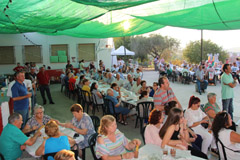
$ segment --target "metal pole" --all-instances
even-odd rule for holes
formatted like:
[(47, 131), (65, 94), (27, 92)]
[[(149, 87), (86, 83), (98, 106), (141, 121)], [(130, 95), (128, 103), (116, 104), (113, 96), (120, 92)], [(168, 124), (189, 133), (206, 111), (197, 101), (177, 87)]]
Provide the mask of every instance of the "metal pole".
[(200, 63), (202, 66), (202, 62), (203, 52), (203, 30), (201, 30), (201, 63)]

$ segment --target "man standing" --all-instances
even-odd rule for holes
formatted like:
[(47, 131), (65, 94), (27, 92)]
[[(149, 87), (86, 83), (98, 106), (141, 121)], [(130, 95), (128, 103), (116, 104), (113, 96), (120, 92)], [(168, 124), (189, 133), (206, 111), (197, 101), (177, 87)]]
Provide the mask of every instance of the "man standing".
[(45, 73), (45, 69), (42, 67), (41, 66), (40, 71), (37, 75), (37, 78), (39, 86), (40, 91), (43, 101), (43, 105), (47, 104), (46, 103), (45, 92), (46, 91), (49, 101), (50, 104), (55, 104), (52, 99), (49, 86), (50, 82), (49, 76), (48, 75), (46, 71)]
[(236, 85), (237, 84), (235, 80), (233, 78), (231, 72), (231, 68), (229, 64), (224, 64), (223, 69), (224, 72), (221, 77), (221, 82), (222, 90), (221, 88), (222, 102), (223, 110), (226, 110), (231, 116), (233, 120), (233, 101), (234, 93), (233, 89)]
[(12, 93), (12, 97), (14, 104), (14, 112), (16, 112), (22, 115), (23, 120), (23, 124), (22, 128), (25, 125), (28, 118), (29, 103), (29, 99), (32, 95), (33, 94), (29, 93), (24, 83), (23, 84), (25, 77), (25, 73), (23, 72), (19, 72), (17, 73), (16, 74), (16, 81), (11, 88)]
[(71, 63), (70, 65), (70, 60), (67, 61), (66, 70), (69, 69), (72, 71), (73, 67)]
[(155, 108), (161, 111), (165, 110), (164, 109), (164, 105), (169, 102), (172, 101), (176, 101), (178, 105), (178, 108), (182, 108), (182, 107), (175, 95), (173, 91), (169, 86), (169, 82), (167, 78), (168, 77), (161, 77), (160, 79), (159, 77), (158, 83), (160, 87), (161, 88), (157, 89), (153, 97), (154, 103)]
[[(198, 89), (200, 95), (201, 95), (201, 91), (205, 92), (204, 91), (206, 88), (207, 90), (208, 82), (209, 81), (204, 80), (204, 74), (205, 76), (203, 69), (202, 71), (202, 67), (200, 64), (199, 68), (196, 73), (197, 83), (196, 81)], [(204, 83), (204, 85), (201, 89), (201, 83)]]
[(22, 149), (23, 151), (26, 147), (26, 145), (30, 145), (29, 146), (33, 145), (36, 141), (36, 140), (41, 134), (40, 132), (36, 132), (34, 136), (28, 139), (28, 137), (19, 129), (23, 123), (21, 114), (15, 113), (14, 113), (8, 117), (8, 123), (3, 130), (3, 131), (0, 137), (0, 153), (4, 156), (5, 160), (15, 160), (21, 157), (22, 153)]
[(17, 63), (17, 67), (16, 67), (12, 70), (15, 72), (19, 72), (25, 69), (24, 68), (24, 67), (19, 64), (21, 63)]

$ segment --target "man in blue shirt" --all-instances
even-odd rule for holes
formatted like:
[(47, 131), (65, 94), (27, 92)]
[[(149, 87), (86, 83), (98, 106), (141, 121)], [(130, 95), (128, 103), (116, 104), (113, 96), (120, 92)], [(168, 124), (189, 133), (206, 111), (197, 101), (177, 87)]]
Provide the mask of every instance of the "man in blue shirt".
[(106, 100), (107, 99), (108, 99), (112, 101), (114, 106), (113, 107), (112, 104), (110, 103), (109, 105), (111, 114), (112, 112), (113, 114), (113, 108), (114, 107), (116, 113), (120, 113), (119, 118), (120, 116), (119, 121), (121, 123), (127, 125), (126, 119), (127, 115), (130, 111), (128, 108), (125, 108), (121, 106), (121, 100), (117, 101), (119, 100), (115, 97), (114, 98), (114, 93), (112, 89), (108, 89), (107, 92)]
[(40, 132), (36, 132), (36, 134), (32, 137), (28, 139), (28, 137), (19, 129), (21, 126), (23, 122), (22, 120), (22, 116), (18, 113), (14, 113), (8, 117), (8, 123), (3, 130), (3, 131), (0, 137), (0, 152), (4, 157), (5, 160), (15, 160), (21, 157), (22, 153), (22, 149), (23, 151), (26, 147), (26, 145), (30, 145), (29, 146), (33, 145), (36, 141), (36, 140), (41, 134)]
[(18, 72), (16, 75), (16, 81), (14, 85), (13, 85), (11, 89), (12, 93), (12, 97), (14, 102), (14, 112), (16, 112), (22, 115), (23, 120), (23, 124), (22, 128), (24, 127), (28, 118), (29, 99), (32, 95), (27, 89), (24, 83), (23, 82), (25, 78), (25, 76), (24, 72)]

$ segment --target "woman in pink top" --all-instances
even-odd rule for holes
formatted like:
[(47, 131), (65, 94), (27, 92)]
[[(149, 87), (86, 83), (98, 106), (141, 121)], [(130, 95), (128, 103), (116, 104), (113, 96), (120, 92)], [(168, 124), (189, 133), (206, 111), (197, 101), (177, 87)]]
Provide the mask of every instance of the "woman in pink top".
[(164, 113), (159, 110), (155, 109), (151, 111), (149, 118), (149, 124), (146, 126), (145, 133), (144, 135), (146, 144), (154, 144), (160, 146), (161, 146), (162, 141), (159, 135), (159, 132), (162, 126), (162, 123), (164, 119)]

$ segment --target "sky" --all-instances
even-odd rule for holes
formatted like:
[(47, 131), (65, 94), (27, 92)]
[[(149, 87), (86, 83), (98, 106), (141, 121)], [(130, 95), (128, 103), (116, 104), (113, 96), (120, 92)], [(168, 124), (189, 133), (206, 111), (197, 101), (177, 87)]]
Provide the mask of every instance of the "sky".
[[(240, 51), (240, 30), (220, 31), (216, 31), (204, 30), (203, 33), (203, 39), (205, 40), (209, 40), (209, 39), (213, 42), (217, 44), (227, 51), (235, 49), (233, 50), (235, 51), (236, 49), (239, 53)], [(160, 34), (164, 36), (169, 36), (177, 39), (180, 40), (180, 46), (182, 49), (191, 41), (201, 40), (201, 30), (187, 29), (175, 27), (165, 27), (161, 29), (150, 33), (145, 34), (145, 35), (154, 34)]]

